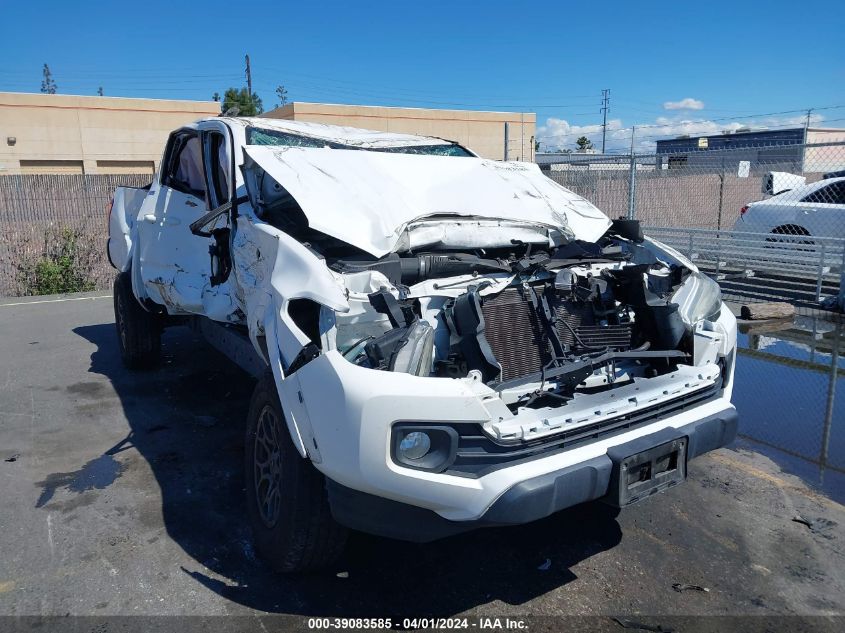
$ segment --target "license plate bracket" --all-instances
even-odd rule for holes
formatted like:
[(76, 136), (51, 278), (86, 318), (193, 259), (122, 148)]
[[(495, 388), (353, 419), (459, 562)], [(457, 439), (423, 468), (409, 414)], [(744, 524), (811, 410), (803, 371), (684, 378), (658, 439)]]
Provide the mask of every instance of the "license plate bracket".
[(610, 488), (608, 495), (608, 502), (619, 507), (630, 505), (683, 482), (686, 478), (686, 463), (688, 438), (684, 436), (623, 457), (615, 456)]

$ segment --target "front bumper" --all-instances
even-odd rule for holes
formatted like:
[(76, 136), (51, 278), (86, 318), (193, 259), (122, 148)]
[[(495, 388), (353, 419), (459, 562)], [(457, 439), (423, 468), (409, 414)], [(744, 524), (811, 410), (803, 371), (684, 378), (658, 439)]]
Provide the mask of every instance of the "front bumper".
[[(314, 465), (329, 479), (349, 489), (432, 511), (449, 521), (471, 521), (480, 519), (498, 499), (518, 484), (605, 456), (612, 448), (665, 429), (678, 429), (717, 416), (732, 416), (734, 410), (729, 400), (727, 384), (702, 401), (678, 404), (642, 421), (565, 446), (535, 453), (500, 466), (473, 473), (423, 471), (400, 466), (391, 459), (391, 429), (395, 423), (405, 421), (436, 424), (467, 424), (481, 426), (491, 419), (489, 399), (480, 390), (487, 387), (461, 379), (424, 378), (391, 372), (377, 372), (355, 366), (338, 355), (329, 353), (316, 358), (284, 381), (281, 399)], [(371, 384), (376, 376), (379, 384)]]
[(478, 519), (467, 521), (451, 521), (430, 510), (354, 490), (330, 480), (327, 485), (332, 512), (336, 520), (350, 528), (381, 536), (417, 542), (426, 542), (482, 527), (523, 524), (543, 518), (561, 510), (587, 501), (610, 498), (611, 481), (615, 463), (614, 455), (626, 455), (647, 450), (679, 438), (687, 438), (687, 460), (730, 443), (736, 437), (738, 418), (735, 409), (731, 408), (678, 428), (667, 428), (613, 447), (609, 452), (581, 463), (561, 468), (518, 483), (501, 495)]
[[(391, 459), (392, 427), (398, 423), (484, 426), (497, 419), (503, 405), (496, 392), (479, 381), (415, 376), (401, 373), (368, 369), (352, 364), (334, 350), (322, 354), (279, 383), (281, 400), (295, 439), (336, 490), (343, 489), (412, 507), (423, 513), (433, 513), (450, 523), (489, 520), (492, 508), (520, 485), (571, 469), (579, 479), (594, 477), (581, 467), (606, 457), (613, 448), (667, 429), (673, 432), (712, 419), (736, 420), (730, 400), (734, 364), (735, 318), (725, 309), (718, 323), (695, 328), (695, 366), (704, 367), (723, 359), (725, 365), (720, 388), (704, 399), (682, 402), (677, 397), (665, 408), (645, 419), (635, 419), (644, 409), (626, 413), (631, 421), (606, 434), (598, 433), (581, 441), (515, 459), (503, 465), (469, 472), (432, 472), (400, 466)], [(576, 495), (574, 503), (604, 495), (601, 476), (595, 475), (597, 490)], [(339, 495), (333, 494), (339, 517), (343, 512)], [(720, 434), (726, 444), (733, 438), (730, 432)], [(690, 455), (705, 451), (695, 450), (690, 439)]]

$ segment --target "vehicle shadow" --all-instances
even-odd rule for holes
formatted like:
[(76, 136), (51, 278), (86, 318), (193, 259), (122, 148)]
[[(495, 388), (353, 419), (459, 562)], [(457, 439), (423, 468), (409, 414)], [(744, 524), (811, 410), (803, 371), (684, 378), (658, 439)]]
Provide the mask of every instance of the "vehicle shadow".
[(164, 333), (164, 366), (152, 372), (130, 372), (121, 365), (113, 324), (78, 327), (73, 332), (96, 345), (88, 371), (108, 377), (118, 395), (130, 428), (129, 436), (120, 444), (122, 451), (134, 447), (149, 464), (161, 490), (163, 523), (168, 535), (198, 564), (182, 566), (182, 571), (212, 591), (244, 607), (272, 613), (351, 616), (451, 615), (496, 600), (517, 606), (576, 579), (572, 566), (619, 543), (622, 538), (615, 512), (600, 504), (584, 505), (527, 526), (479, 530), (423, 546), (353, 533), (345, 556), (335, 569), (318, 574), (293, 577), (276, 575), (255, 556), (246, 520), (242, 462), (244, 422), (253, 385), (252, 379), (185, 328), (173, 328)]

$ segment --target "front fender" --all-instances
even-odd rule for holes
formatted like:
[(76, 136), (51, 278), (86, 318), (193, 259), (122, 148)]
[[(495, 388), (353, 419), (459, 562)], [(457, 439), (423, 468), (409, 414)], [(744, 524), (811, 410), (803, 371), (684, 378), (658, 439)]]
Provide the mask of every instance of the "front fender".
[(237, 237), (239, 254), (235, 265), (243, 267), (238, 272), (245, 290), (251, 286), (251, 291), (244, 292), (250, 335), (257, 351), (265, 354), (257, 339), (263, 335), (265, 339), (267, 360), (272, 370), (292, 440), (300, 453), (319, 463), (319, 450), (314, 441), (306, 411), (299, 401), (298, 378), (287, 373), (291, 364), (310, 339), (294, 322), (288, 312), (289, 303), (295, 299), (308, 299), (335, 312), (348, 312), (350, 308), (343, 287), (320, 258), (289, 235), (253, 218), (244, 218), (250, 223), (249, 234)]

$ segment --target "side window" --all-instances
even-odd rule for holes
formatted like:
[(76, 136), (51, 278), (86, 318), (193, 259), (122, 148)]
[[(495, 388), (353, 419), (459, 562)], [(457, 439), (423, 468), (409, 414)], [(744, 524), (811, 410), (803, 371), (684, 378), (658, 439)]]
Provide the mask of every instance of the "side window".
[(204, 135), (206, 164), (206, 171), (209, 182), (209, 188), (212, 194), (211, 199), (211, 207), (219, 206), (229, 200), (230, 192), (231, 167), (228, 152), (228, 148), (225, 136), (218, 132), (209, 132)]
[(834, 198), (834, 204), (845, 205), (845, 181), (840, 181), (831, 186), (835, 189)]
[(845, 183), (841, 182), (837, 182), (818, 189), (807, 196), (801, 201), (806, 202), (826, 204), (845, 204)]
[(172, 136), (165, 177), (162, 183), (176, 190), (196, 196), (202, 200), (206, 200), (206, 192), (202, 162), (202, 154), (199, 136), (195, 133), (185, 133)]

